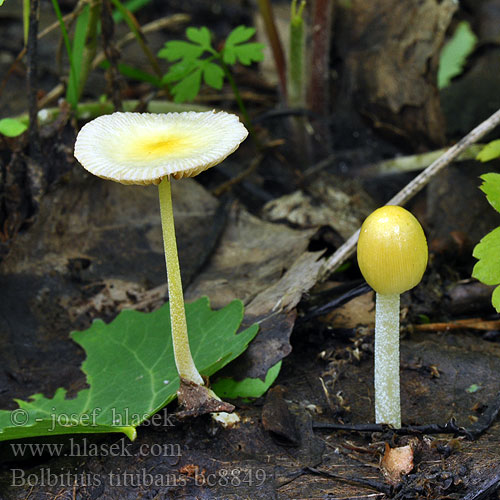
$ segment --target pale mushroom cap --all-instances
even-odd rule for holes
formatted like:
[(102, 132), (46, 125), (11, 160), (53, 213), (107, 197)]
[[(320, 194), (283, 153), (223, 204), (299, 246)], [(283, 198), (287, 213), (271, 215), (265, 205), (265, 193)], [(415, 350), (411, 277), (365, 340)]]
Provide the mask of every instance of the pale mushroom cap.
[(220, 163), (230, 154), (235, 151), (249, 133), (236, 115), (223, 112), (208, 111), (210, 112), (189, 112), (161, 114), (120, 112), (101, 116), (88, 123), (80, 130), (75, 143), (75, 156), (85, 169), (97, 176), (126, 184), (158, 184), (163, 177), (171, 175), (175, 178), (192, 177), (207, 169)]
[(427, 265), (428, 257), (428, 251), (426, 239), (422, 228), (417, 219), (407, 210), (398, 206), (384, 206), (374, 211), (364, 222), (361, 228), (357, 250), (358, 264), (363, 275), (368, 284), (377, 292), (381, 294), (400, 294), (414, 287), (420, 282)]

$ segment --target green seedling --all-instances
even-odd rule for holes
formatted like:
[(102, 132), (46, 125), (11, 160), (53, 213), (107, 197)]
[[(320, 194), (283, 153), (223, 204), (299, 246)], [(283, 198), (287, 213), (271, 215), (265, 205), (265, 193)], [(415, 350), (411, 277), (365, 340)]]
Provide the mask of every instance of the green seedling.
[(366, 219), (361, 228), (357, 250), (358, 265), (367, 282), (376, 291), (375, 346), (375, 422), (389, 424), (396, 428), (401, 428), (400, 385), (399, 324), (400, 294), (414, 287), (420, 282), (427, 265), (428, 253), (426, 238), (418, 220), (409, 212), (400, 206), (386, 206), (376, 210)]
[(301, 0), (297, 8), (297, 0), (293, 0), (291, 6), (290, 33), (290, 44), (288, 68), (288, 76), (287, 80), (288, 86), (288, 104), (292, 107), (304, 107), (305, 103), (304, 86), (304, 77), (303, 64), (305, 49), (305, 38), (303, 14), (304, 8), (306, 4), (305, 0)]
[(176, 102), (194, 101), (200, 90), (202, 81), (207, 85), (217, 90), (221, 89), (226, 78), (233, 90), (238, 104), (247, 124), (249, 123), (248, 115), (235, 82), (228, 68), (238, 62), (244, 65), (249, 65), (263, 60), (263, 44), (248, 41), (256, 33), (254, 28), (243, 26), (237, 26), (228, 36), (221, 50), (216, 50), (212, 45), (212, 35), (207, 27), (195, 28), (190, 26), (186, 31), (186, 36), (189, 41), (176, 40), (167, 42), (163, 49), (159, 51), (158, 56), (164, 58), (173, 63), (163, 78), (163, 83), (172, 85), (170, 90)]
[[(500, 226), (483, 237), (473, 250), (473, 256), (478, 260), (473, 269), (472, 276), (484, 283), (488, 285), (500, 285)], [(488, 173), (481, 176), (483, 183), (480, 188), (486, 195), (488, 201), (495, 210), (500, 212), (500, 174), (496, 173)], [(496, 310), (500, 313), (500, 286), (497, 286), (492, 293), (492, 303)]]
[(19, 120), (11, 118), (0, 119), (0, 133), (8, 137), (16, 137), (20, 135), (26, 131), (28, 127), (26, 123), (22, 122)]

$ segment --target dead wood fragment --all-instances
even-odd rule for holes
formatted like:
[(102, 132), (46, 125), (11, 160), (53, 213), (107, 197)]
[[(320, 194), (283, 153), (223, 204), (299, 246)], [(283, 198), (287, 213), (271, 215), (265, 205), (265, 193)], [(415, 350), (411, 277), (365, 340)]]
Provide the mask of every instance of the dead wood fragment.
[(305, 189), (296, 191), (269, 202), (264, 207), (262, 211), (263, 217), (267, 220), (277, 222), (286, 221), (294, 227), (306, 228), (326, 226), (330, 227), (341, 236), (340, 241), (346, 240), (368, 215), (375, 209), (376, 205), (358, 182), (354, 180), (346, 180), (324, 172), (318, 172)]
[(338, 24), (337, 46), (346, 67), (345, 73), (350, 81), (344, 83), (358, 112), (369, 119), (375, 127), (385, 134), (406, 142), (418, 148), (425, 144), (443, 144), (445, 127), (436, 85), (436, 78), (440, 53), (446, 30), (458, 5), (452, 0), (409, 0), (403, 3), (396, 0), (355, 0), (338, 9)]
[(500, 330), (500, 320), (483, 320), (480, 318), (468, 318), (446, 322), (431, 323), (412, 325), (411, 328), (416, 331), (427, 332), (431, 332), (468, 329), (479, 330), (483, 331)]
[(37, 70), (38, 68), (38, 30), (39, 8), (39, 0), (31, 0), (29, 8), (29, 25), (27, 47), (27, 83), (28, 101), (29, 123), (28, 135), (30, 144), (29, 146), (31, 159), (38, 164), (41, 160), (41, 152), (40, 139), (37, 119), (38, 109), (37, 102), (38, 80)]
[(495, 287), (483, 284), (473, 279), (461, 281), (448, 290), (448, 294), (451, 302), (447, 308), (452, 315), (458, 315), (462, 316), (472, 314), (477, 314), (481, 311), (491, 311), (491, 295)]
[(487, 408), (475, 423), (474, 423), (468, 428), (468, 432), (475, 441), (478, 437), (482, 434), (494, 423), (497, 418), (500, 411), (500, 391), (495, 398), (487, 403)]
[(277, 443), (283, 446), (298, 446), (300, 443), (300, 435), (296, 428), (294, 418), (289, 409), (284, 399), (286, 389), (282, 386), (276, 386), (268, 391), (262, 413), (262, 424), (265, 430), (270, 433)]
[[(330, 62), (331, 40), (333, 36), (333, 23), (336, 3), (329, 0), (312, 0), (311, 5), (310, 47), (308, 55), (309, 63), (306, 74), (308, 78), (306, 91), (307, 95), (307, 107), (322, 117), (328, 117), (331, 112), (331, 77)], [(309, 147), (318, 159), (318, 151), (331, 153), (331, 134), (327, 123), (323, 119), (315, 123), (315, 135), (317, 135), (317, 142), (314, 148)]]
[(480, 485), (478, 489), (464, 496), (462, 500), (485, 500), (490, 497), (493, 493), (497, 492), (500, 487), (500, 472), (497, 470), (491, 477)]
[(230, 413), (235, 409), (234, 405), (224, 402), (211, 396), (207, 387), (198, 385), (188, 380), (181, 378), (180, 388), (177, 392), (178, 400), (182, 409), (175, 414), (178, 419), (193, 418), (209, 413), (218, 412), (226, 412)]

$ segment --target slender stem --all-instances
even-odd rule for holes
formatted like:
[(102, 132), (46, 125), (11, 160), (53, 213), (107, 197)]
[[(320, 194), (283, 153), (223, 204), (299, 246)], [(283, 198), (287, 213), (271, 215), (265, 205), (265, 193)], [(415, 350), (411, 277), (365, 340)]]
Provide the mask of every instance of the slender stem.
[(171, 193), (170, 177), (166, 176), (159, 185), (159, 195), (163, 237), (167, 271), (171, 324), (173, 348), (175, 361), (179, 375), (183, 378), (200, 385), (204, 384), (203, 380), (196, 368), (191, 353), (189, 343), (179, 263), (177, 251)]
[(147, 44), (141, 27), (136, 18), (128, 8), (126, 8), (120, 0), (111, 0), (117, 9), (122, 15), (129, 28), (134, 35), (139, 45), (144, 53), (156, 75), (161, 78), (163, 75), (158, 60)]
[(277, 73), (279, 79), (282, 96), (286, 99), (286, 94), (287, 90), (286, 85), (286, 64), (283, 50), (276, 26), (270, 0), (257, 0), (259, 10), (263, 20), (265, 29), (272, 51)]
[(228, 67), (219, 55), (219, 59), (227, 79), (232, 89), (237, 103), (239, 107), (242, 114), (245, 125), (253, 136), (255, 133), (251, 121), (246, 108), (241, 97), (238, 87)]
[(309, 79), (307, 92), (308, 108), (309, 109), (323, 116), (329, 115), (331, 108), (331, 99), (332, 91), (330, 81), (330, 51), (334, 10), (337, 3), (330, 0), (312, 0), (311, 46), (308, 58), (310, 62), (310, 66), (308, 72)]
[(42, 167), (43, 163), (43, 158), (41, 153), (41, 149), (38, 119), (38, 101), (37, 97), (38, 89), (38, 38), (39, 0), (32, 0), (30, 4), (29, 17), (29, 24), (27, 46), (27, 88), (28, 102), (29, 124), (28, 132), (30, 156), (35, 163)]
[(89, 11), (89, 20), (87, 26), (85, 37), (85, 43), (83, 53), (79, 79), (78, 84), (78, 99), (79, 101), (82, 94), (90, 72), (92, 68), (92, 63), (95, 56), (97, 45), (98, 23), (99, 23), (101, 8), (101, 2), (95, 2), (90, 4)]
[(303, 63), (305, 48), (305, 38), (304, 29), (303, 12), (305, 5), (305, 0), (301, 0), (299, 7), (297, 9), (297, 0), (293, 0), (291, 6), (290, 35), (288, 71), (287, 83), (288, 85), (288, 104), (290, 107), (305, 108), (305, 100), (303, 80), (304, 73), (303, 68)]
[(23, 0), (23, 29), (24, 41), (24, 45), (26, 48), (28, 41), (29, 27), (30, 5), (30, 0)]
[(400, 294), (382, 294), (376, 293), (375, 345), (375, 417), (376, 423), (390, 424), (395, 428), (401, 428), (400, 385), (399, 326)]

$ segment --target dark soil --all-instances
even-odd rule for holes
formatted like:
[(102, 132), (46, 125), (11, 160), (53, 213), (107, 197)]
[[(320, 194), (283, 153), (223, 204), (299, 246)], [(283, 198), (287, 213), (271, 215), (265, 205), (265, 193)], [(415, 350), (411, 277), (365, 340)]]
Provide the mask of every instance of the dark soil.
[[(491, 290), (470, 280), (473, 245), (500, 221), (477, 188), (479, 174), (496, 169), (473, 162), (451, 166), (409, 205), (424, 225), (431, 250), (429, 268), (421, 285), (402, 297), (401, 371), (403, 430), (399, 432), (373, 425), (373, 300), (371, 291), (352, 292), (362, 281), (356, 262), (320, 283), (312, 270), (321, 254), (331, 255), (374, 207), (384, 203), (415, 174), (367, 177), (363, 168), (383, 159), (449, 145), (498, 107), (497, 73), (489, 71), (499, 50), (489, 44), (475, 55), (465, 73), (440, 95), (434, 85), (439, 51), (447, 32), (459, 18), (471, 19), (484, 44), (491, 43), (491, 12), (500, 13), (499, 1), (482, 1), (457, 11), (454, 2), (380, 0), (376, 2), (353, 0), (349, 9), (339, 1), (333, 28), (329, 106), (308, 118), (309, 139), (294, 134), (304, 121), (292, 122), (270, 75), (255, 67), (237, 67), (235, 74), (265, 149), (261, 151), (250, 138), (222, 166), (174, 186), (177, 233), (184, 287), (189, 301), (206, 294), (217, 309), (236, 296), (248, 307), (245, 322), (262, 321), (258, 339), (245, 355), (223, 371), (240, 377), (261, 375), (282, 357), (282, 369), (270, 392), (255, 401), (233, 401), (242, 423), (231, 429), (220, 428), (207, 416), (179, 421), (176, 402), (167, 406), (153, 420), (140, 427), (134, 443), (118, 435), (82, 435), (29, 439), (25, 443), (62, 445), (39, 454), (15, 453), (17, 442), (0, 443), (0, 499), (327, 499), (497, 499), (500, 486), (499, 413), (500, 336), (498, 330), (454, 329), (425, 332), (418, 328), (423, 322), (446, 323), (465, 318), (498, 320), (490, 302)], [(86, 354), (69, 337), (70, 331), (86, 329), (96, 317), (110, 322), (124, 307), (153, 311), (166, 300), (164, 261), (155, 187), (124, 186), (94, 178), (78, 165), (72, 154), (75, 135), (85, 120), (75, 120), (63, 104), (57, 121), (40, 128), (40, 156), (35, 157), (28, 136), (0, 141), (0, 409), (15, 409), (14, 399), (26, 399), (38, 392), (50, 398), (59, 386), (68, 389), (70, 398), (87, 385), (80, 366)], [(150, 2), (136, 16), (142, 25), (164, 16), (187, 12), (190, 22), (146, 36), (154, 53), (169, 39), (182, 38), (185, 25), (209, 25), (218, 42), (238, 24), (254, 25), (255, 7), (246, 1)], [(0, 96), (2, 118), (27, 112), (25, 63), (13, 63), (23, 44), (20, 6), (9, 0), (0, 9), (0, 74), (5, 80)], [(66, 66), (63, 58), (61, 72), (54, 63), (59, 43), (58, 29), (39, 42), (37, 90), (40, 98), (58, 84)], [(387, 449), (411, 445), (413, 465), (409, 473), (392, 482), (380, 464)], [(238, 112), (229, 87), (218, 93), (204, 89), (197, 103)], [(123, 98), (166, 99), (147, 84), (120, 80)], [(103, 70), (93, 72), (81, 102), (95, 100), (108, 89)], [(132, 43), (121, 55), (127, 64), (146, 69), (143, 53)], [(40, 30), (56, 20), (49, 1), (41, 1)], [(222, 192), (218, 189), (249, 167), (256, 156), (261, 159), (253, 172)], [(289, 306), (271, 316), (277, 293)], [(290, 269), (294, 270), (295, 284), (282, 281)], [(308, 169), (327, 159), (316, 177)], [(316, 316), (314, 310), (333, 301), (335, 305)], [(71, 12), (75, 2), (60, 2), (64, 12)], [(308, 262), (297, 271), (295, 265), (301, 258)], [(123, 22), (115, 37), (128, 32)]]

